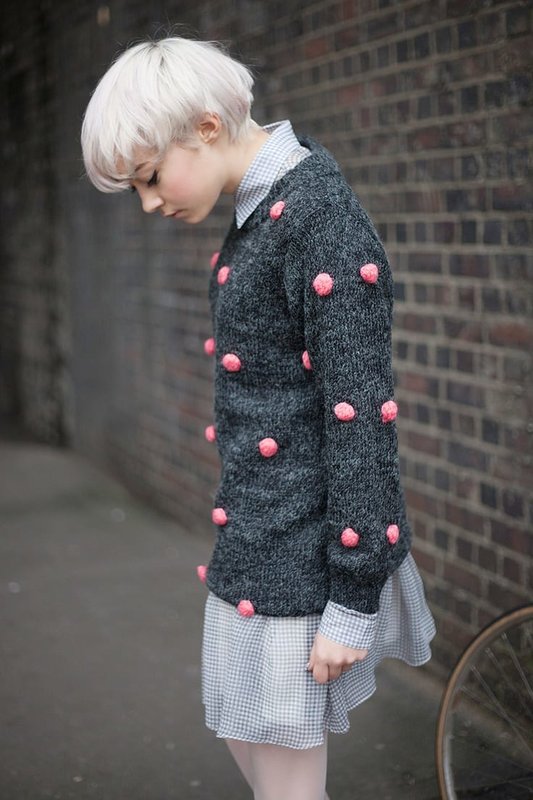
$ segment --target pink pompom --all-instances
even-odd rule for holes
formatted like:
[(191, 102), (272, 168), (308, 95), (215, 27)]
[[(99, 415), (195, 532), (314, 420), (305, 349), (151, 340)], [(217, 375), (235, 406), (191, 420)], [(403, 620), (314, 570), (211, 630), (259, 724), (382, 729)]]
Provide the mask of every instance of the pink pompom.
[(365, 282), (370, 283), (375, 283), (378, 278), (378, 267), (373, 263), (367, 263), (361, 267), (359, 271), (361, 276)]
[(220, 525), (225, 525), (227, 522), (227, 515), (224, 509), (220, 507), (212, 509), (212, 520), (215, 524)]
[(207, 355), (213, 355), (215, 352), (215, 339), (212, 337), (209, 338), (204, 341), (204, 350)]
[(302, 361), (304, 366), (307, 370), (311, 370), (313, 368), (312, 367), (308, 351), (306, 349), (302, 354)]
[(355, 532), (353, 529), (348, 527), (349, 528), (344, 529), (341, 535), (341, 541), (344, 546), (349, 547), (354, 547), (358, 544), (360, 537), (359, 533)]
[(395, 544), (399, 538), (399, 528), (396, 524), (392, 524), (388, 526), (386, 533), (388, 539), (391, 544)]
[(278, 450), (278, 445), (276, 441), (272, 438), (265, 438), (260, 441), (258, 446), (260, 451), (262, 455), (266, 457), (270, 457), (276, 454)]
[(349, 421), (355, 418), (356, 414), (354, 407), (347, 403), (342, 402), (335, 405), (334, 410), (335, 415), (339, 420), (344, 421)]
[(215, 251), (212, 255), (210, 261), (211, 270), (212, 269), (214, 269), (218, 260), (220, 253), (219, 251)]
[(228, 279), (231, 269), (229, 266), (226, 265), (221, 267), (219, 271), (217, 276), (217, 280), (219, 284), (225, 284)]
[(205, 438), (210, 442), (214, 442), (216, 439), (216, 431), (215, 426), (211, 424), (212, 425), (208, 425), (205, 429)]
[(319, 273), (314, 279), (312, 284), (317, 294), (321, 296), (325, 296), (329, 295), (332, 291), (333, 285), (333, 280), (332, 276), (327, 273)]
[(285, 201), (278, 201), (271, 207), (269, 213), (272, 220), (278, 220), (282, 214), (285, 207)]
[(396, 418), (398, 411), (398, 407), (395, 401), (390, 400), (383, 403), (381, 407), (381, 418), (383, 422), (388, 422), (393, 420)]
[(237, 610), (240, 615), (246, 617), (250, 617), (255, 614), (255, 610), (253, 605), (251, 601), (247, 600), (241, 600), (237, 606)]
[(222, 361), (223, 366), (230, 372), (235, 372), (241, 370), (241, 362), (237, 355), (232, 353), (228, 353), (223, 356)]
[(199, 565), (196, 569), (197, 573), (199, 579), (204, 583), (206, 582), (207, 572), (207, 566), (203, 565)]

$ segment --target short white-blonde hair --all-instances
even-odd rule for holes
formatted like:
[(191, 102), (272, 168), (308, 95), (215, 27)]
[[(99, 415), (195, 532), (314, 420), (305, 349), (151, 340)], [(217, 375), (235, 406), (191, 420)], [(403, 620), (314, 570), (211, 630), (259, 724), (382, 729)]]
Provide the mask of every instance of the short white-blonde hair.
[(148, 41), (132, 46), (119, 55), (98, 83), (85, 112), (82, 128), (81, 139), (85, 170), (92, 183), (102, 192), (116, 192), (128, 188), (134, 173), (134, 151), (140, 147), (153, 151), (155, 161), (162, 159), (169, 146), (174, 142), (184, 146), (194, 146), (194, 130), (204, 113), (217, 113), (232, 142), (240, 139), (249, 128), (253, 80), (250, 70), (227, 54), (219, 43), (176, 37), (168, 37), (155, 41)]

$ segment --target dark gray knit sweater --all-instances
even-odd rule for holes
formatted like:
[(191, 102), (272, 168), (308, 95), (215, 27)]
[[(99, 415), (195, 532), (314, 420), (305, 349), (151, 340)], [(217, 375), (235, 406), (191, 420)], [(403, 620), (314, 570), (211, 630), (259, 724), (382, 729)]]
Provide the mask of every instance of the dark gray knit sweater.
[(218, 532), (208, 569), (205, 583), (214, 594), (237, 607), (242, 615), (296, 616), (323, 611), (328, 601), (369, 614), (377, 612), (382, 587), (410, 550), (411, 536), (400, 479), (391, 352), (393, 281), (387, 255), (372, 222), (329, 152), (311, 138), (299, 139), (313, 153), (277, 181), (240, 230), (233, 220), (213, 269), (208, 292), (212, 315), (215, 394), (213, 431), (221, 459), (221, 478), (214, 500), (212, 516)]

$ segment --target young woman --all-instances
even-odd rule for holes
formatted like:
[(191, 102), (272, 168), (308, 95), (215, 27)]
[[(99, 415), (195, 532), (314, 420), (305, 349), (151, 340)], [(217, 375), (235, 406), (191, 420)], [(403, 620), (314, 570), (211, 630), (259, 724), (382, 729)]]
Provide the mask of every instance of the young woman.
[(145, 211), (192, 224), (203, 222), (223, 192), (234, 196), (235, 214), (220, 251), (212, 256), (208, 295), (213, 324), (204, 349), (213, 360), (215, 395), (213, 420), (204, 433), (218, 448), (223, 469), (211, 514), (217, 535), (210, 563), (197, 568), (207, 587), (202, 654), (202, 691), (207, 726), (224, 739), (258, 800), (325, 800), (328, 732), (348, 732), (348, 712), (376, 691), (374, 668), (385, 657), (399, 658), (414, 666), (431, 659), (429, 643), (436, 631), (411, 549), (411, 535), (400, 478), (391, 351), (393, 281), (390, 265), (374, 225), (329, 152), (311, 137), (296, 136), (288, 120), (260, 127), (250, 116), (253, 80), (250, 71), (214, 43), (171, 37), (137, 44), (124, 52), (103, 76), (88, 105), (81, 134), (87, 177), (103, 192), (135, 190)]

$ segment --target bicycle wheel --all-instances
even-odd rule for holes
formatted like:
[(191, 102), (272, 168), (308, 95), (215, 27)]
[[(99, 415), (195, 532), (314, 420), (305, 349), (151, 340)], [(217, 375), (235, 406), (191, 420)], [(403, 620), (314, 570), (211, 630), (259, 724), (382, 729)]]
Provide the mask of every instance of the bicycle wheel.
[(483, 798), (487, 800), (531, 800), (533, 796), (533, 605), (527, 605), (505, 613), (485, 627), (466, 648), (453, 669), (441, 702), (438, 716), (435, 747), (439, 787), (443, 800), (457, 800), (461, 798)]

